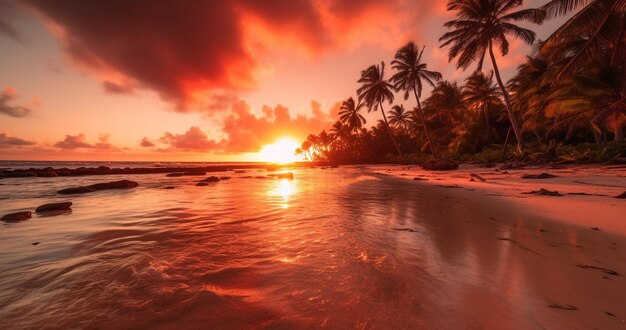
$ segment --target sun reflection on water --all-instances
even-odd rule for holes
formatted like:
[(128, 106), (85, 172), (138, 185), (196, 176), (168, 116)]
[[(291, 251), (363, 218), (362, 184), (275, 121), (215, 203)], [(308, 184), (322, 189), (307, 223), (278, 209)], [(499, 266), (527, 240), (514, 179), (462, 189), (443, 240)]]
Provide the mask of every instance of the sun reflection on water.
[(283, 202), (281, 205), (282, 208), (288, 208), (289, 206), (288, 202), (290, 201), (290, 197), (295, 194), (297, 190), (295, 184), (292, 180), (286, 179), (281, 179), (275, 182), (275, 183), (269, 191), (268, 195), (272, 197), (281, 197)]

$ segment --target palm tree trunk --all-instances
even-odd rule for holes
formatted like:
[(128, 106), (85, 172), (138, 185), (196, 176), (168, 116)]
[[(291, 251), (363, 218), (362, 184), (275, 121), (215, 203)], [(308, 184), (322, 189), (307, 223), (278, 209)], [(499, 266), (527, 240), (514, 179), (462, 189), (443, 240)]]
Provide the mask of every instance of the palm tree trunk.
[(492, 46), (491, 40), (489, 43), (489, 52), (492, 63), (493, 69), (499, 86), (502, 92), (508, 114), (510, 120), (511, 126), (516, 136), (518, 143), (518, 148), (521, 153), (525, 145), (523, 137), (518, 123), (515, 117), (511, 104), (510, 100), (509, 95), (502, 81), (496, 61)]
[(385, 122), (385, 126), (392, 141), (398, 153), (404, 162), (406, 162), (406, 160), (395, 139), (392, 133), (383, 108), (382, 102), (379, 102), (380, 110), (383, 116), (384, 122)]
[(434, 158), (437, 158), (434, 147), (431, 140), (430, 135), (425, 122), (423, 113), (420, 100), (419, 99), (415, 86), (413, 86), (413, 90), (415, 98), (416, 98), (417, 104), (418, 113), (426, 136), (432, 154)]
[(491, 141), (491, 127), (489, 117), (488, 108), (487, 104), (484, 104), (483, 107), (483, 112), (485, 119), (487, 134), (486, 133), (487, 138), (487, 142), (490, 143)]

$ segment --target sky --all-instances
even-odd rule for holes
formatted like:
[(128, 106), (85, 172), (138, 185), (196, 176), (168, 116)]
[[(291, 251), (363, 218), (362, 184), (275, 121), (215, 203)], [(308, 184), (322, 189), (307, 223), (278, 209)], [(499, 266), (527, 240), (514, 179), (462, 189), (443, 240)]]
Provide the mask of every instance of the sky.
[[(391, 73), (390, 63), (396, 50), (410, 41), (426, 46), (425, 60), (431, 70), (441, 71), (445, 79), (462, 81), (468, 73), (456, 69), (455, 62), (448, 63), (447, 49), (440, 49), (438, 39), (447, 30), (442, 23), (455, 18), (453, 13), (447, 12), (445, 0), (309, 0), (164, 1), (0, 0), (0, 160), (257, 161), (263, 147), (286, 137), (301, 141), (308, 135), (329, 128), (336, 119), (340, 102), (356, 94), (360, 72), (370, 65), (385, 61), (387, 78)], [(510, 53), (498, 59), (504, 79), (508, 79), (532, 48), (512, 39)], [(558, 25), (560, 21), (548, 21), (541, 26), (520, 24), (536, 31), (539, 38), (546, 38)], [(404, 101), (399, 93), (394, 101), (412, 109), (415, 100)], [(548, 0), (524, 1), (524, 7), (538, 7)], [(379, 119), (380, 113), (366, 115), (369, 127)]]

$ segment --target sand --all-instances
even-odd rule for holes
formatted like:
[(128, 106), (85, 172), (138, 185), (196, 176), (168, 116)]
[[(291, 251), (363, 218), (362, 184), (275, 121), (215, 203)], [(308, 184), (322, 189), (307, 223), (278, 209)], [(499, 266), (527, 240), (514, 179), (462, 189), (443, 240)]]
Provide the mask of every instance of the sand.
[[(463, 234), (451, 230), (448, 234), (449, 244), (454, 245), (455, 235), (471, 235), (473, 243), (483, 245), (475, 249), (483, 251), (492, 248), (494, 239), (510, 248), (510, 253), (501, 260), (493, 260), (488, 267), (494, 267), (504, 274), (494, 274), (494, 287), (502, 291), (503, 304), (485, 299), (477, 289), (475, 304), (467, 306), (469, 313), (495, 318), (492, 324), (482, 319), (479, 324), (498, 325), (498, 315), (502, 315), (501, 324), (510, 323), (513, 313), (499, 311), (506, 308), (517, 309), (520, 327), (553, 328), (625, 328), (626, 322), (626, 199), (613, 198), (626, 190), (626, 168), (618, 166), (569, 166), (556, 169), (543, 167), (501, 170), (462, 165), (459, 170), (447, 172), (428, 172), (414, 166), (379, 166), (371, 168), (378, 177), (396, 180), (411, 180), (421, 190), (426, 190), (433, 210), (439, 209), (442, 217), (454, 217), (455, 213), (462, 212), (466, 225)], [(558, 176), (550, 179), (521, 179), (522, 175), (548, 173)], [(542, 189), (557, 191), (563, 196), (549, 196), (524, 194)], [(484, 181), (477, 178), (470, 180), (472, 174), (478, 174)], [(411, 233), (412, 228), (396, 228)], [(511, 295), (520, 296), (512, 300)], [(506, 307), (513, 301), (517, 303)]]

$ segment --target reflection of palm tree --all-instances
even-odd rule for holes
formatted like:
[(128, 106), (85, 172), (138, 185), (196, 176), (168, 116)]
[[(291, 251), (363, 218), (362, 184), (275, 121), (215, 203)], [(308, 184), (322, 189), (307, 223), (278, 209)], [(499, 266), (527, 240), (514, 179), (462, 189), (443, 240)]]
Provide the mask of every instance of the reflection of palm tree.
[(424, 118), (420, 101), (423, 86), (422, 79), (434, 88), (434, 83), (442, 78), (442, 75), (438, 72), (427, 70), (427, 65), (422, 62), (422, 57), (425, 46), (419, 51), (414, 43), (410, 42), (396, 52), (394, 60), (392, 62), (393, 67), (397, 72), (393, 75), (391, 79), (396, 89), (404, 91), (404, 100), (408, 99), (411, 90), (416, 98), (418, 113), (422, 123), (433, 157), (437, 157), (429, 133)]
[(493, 81), (493, 73), (488, 76), (479, 71), (476, 71), (466, 79), (462, 94), (464, 100), (468, 106), (473, 108), (478, 112), (482, 112), (484, 116), (485, 120), (487, 135), (488, 139), (491, 134), (491, 128), (489, 112), (489, 108), (501, 103), (501, 93), (500, 91)]
[(383, 102), (388, 101), (390, 105), (393, 101), (394, 95), (392, 91), (393, 87), (389, 82), (384, 79), (384, 62), (382, 61), (380, 66), (372, 65), (361, 72), (361, 77), (357, 82), (362, 84), (357, 91), (360, 101), (362, 100), (368, 108), (368, 111), (379, 110), (383, 116), (385, 126), (390, 137), (398, 153), (404, 162), (405, 159), (397, 143), (389, 126), (383, 106)]
[(478, 60), (478, 70), (482, 70), (482, 63), (487, 51), (489, 54), (494, 72), (503, 97), (510, 121), (518, 142), (518, 146), (520, 150), (524, 148), (524, 142), (519, 125), (514, 115), (509, 95), (500, 76), (493, 48), (494, 44), (499, 45), (500, 54), (507, 55), (509, 48), (509, 43), (505, 36), (512, 34), (528, 44), (532, 44), (535, 40), (535, 32), (510, 23), (516, 21), (531, 21), (537, 23), (541, 23), (545, 17), (545, 10), (529, 9), (512, 12), (512, 10), (522, 5), (522, 1), (516, 0), (450, 0), (447, 7), (449, 11), (456, 10), (457, 20), (450, 21), (444, 24), (447, 28), (454, 28), (454, 30), (444, 34), (440, 39), (443, 43), (441, 47), (450, 46), (449, 59), (457, 58), (457, 67), (465, 69), (474, 61)]
[(411, 114), (408, 112), (406, 112), (404, 107), (401, 103), (401, 105), (394, 105), (389, 112), (389, 121), (390, 125), (394, 126), (399, 128), (405, 132), (411, 120)]
[(356, 104), (353, 98), (351, 97), (342, 102), (339, 113), (339, 118), (340, 122), (346, 125), (353, 131), (357, 131), (362, 128), (366, 121), (364, 117), (359, 113), (362, 108), (362, 104)]

